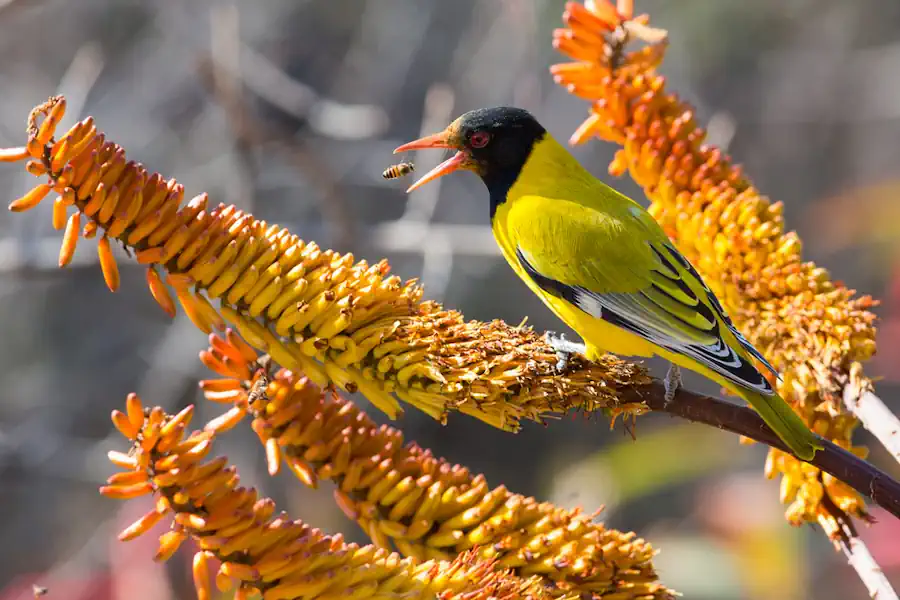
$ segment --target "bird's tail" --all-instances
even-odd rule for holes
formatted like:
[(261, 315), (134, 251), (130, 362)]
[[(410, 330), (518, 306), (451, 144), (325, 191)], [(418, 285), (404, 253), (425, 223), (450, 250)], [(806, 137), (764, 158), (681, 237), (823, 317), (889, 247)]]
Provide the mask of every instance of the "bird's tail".
[(766, 395), (740, 388), (736, 390), (759, 414), (762, 418), (790, 449), (798, 457), (807, 461), (812, 459), (816, 451), (824, 447), (820, 438), (808, 428), (798, 414), (794, 412), (790, 405), (777, 394)]

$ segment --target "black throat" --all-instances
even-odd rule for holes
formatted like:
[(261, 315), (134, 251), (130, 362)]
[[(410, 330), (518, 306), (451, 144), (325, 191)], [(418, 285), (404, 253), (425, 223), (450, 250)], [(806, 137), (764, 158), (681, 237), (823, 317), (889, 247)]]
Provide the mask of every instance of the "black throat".
[(511, 148), (503, 155), (504, 160), (493, 160), (482, 163), (481, 178), (488, 190), (490, 203), (490, 218), (492, 222), (499, 206), (507, 201), (510, 189), (515, 184), (532, 153), (536, 145), (546, 137), (546, 131), (536, 123), (533, 130), (517, 136), (515, 149)]
[(511, 188), (518, 178), (522, 168), (506, 168), (498, 170), (490, 170), (481, 177), (489, 193), (490, 209), (490, 220), (493, 221), (496, 212), (500, 205), (507, 201), (508, 193)]

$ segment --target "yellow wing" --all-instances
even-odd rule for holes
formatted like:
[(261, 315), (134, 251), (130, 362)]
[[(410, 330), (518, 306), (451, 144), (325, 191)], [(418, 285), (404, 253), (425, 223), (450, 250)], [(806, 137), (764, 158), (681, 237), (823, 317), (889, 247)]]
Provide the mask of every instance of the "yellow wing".
[(767, 395), (775, 393), (771, 386), (749, 359), (750, 354), (778, 375), (756, 349), (738, 332), (718, 301), (694, 268), (669, 241), (652, 217), (636, 204), (629, 203), (612, 213), (600, 211), (576, 202), (532, 196), (524, 196), (516, 199), (505, 216), (508, 241), (521, 269), (543, 291), (567, 302), (588, 315), (634, 334), (660, 348), (692, 359), (738, 386)]

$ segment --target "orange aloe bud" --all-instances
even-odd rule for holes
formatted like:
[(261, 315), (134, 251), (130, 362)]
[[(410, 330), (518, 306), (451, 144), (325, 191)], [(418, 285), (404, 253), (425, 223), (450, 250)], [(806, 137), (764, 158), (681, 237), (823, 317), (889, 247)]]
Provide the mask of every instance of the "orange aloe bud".
[[(191, 294), (190, 291), (182, 287), (173, 285), (178, 299), (185, 313), (196, 327), (205, 333), (210, 334), (213, 329), (213, 323), (208, 320), (206, 314), (202, 309), (195, 295)], [(170, 278), (170, 284), (172, 283)]]
[(42, 159), (44, 152), (45, 146), (40, 143), (36, 138), (30, 138), (26, 144), (26, 149), (29, 155), (36, 159)]
[(334, 500), (341, 510), (350, 520), (355, 521), (359, 518), (360, 514), (355, 501), (345, 492), (338, 488), (333, 491)]
[(30, 155), (26, 147), (16, 147), (12, 148), (4, 148), (0, 149), (0, 162), (16, 162), (29, 157)]
[(60, 267), (64, 267), (70, 263), (75, 251), (80, 231), (80, 219), (81, 215), (80, 211), (70, 216), (68, 220), (60, 250), (58, 263)]
[(217, 590), (223, 593), (226, 593), (233, 589), (234, 585), (233, 579), (224, 571), (220, 567), (215, 576), (215, 583)]
[(114, 189), (120, 193), (108, 193), (96, 216), (97, 220), (101, 223), (108, 224), (118, 204), (123, 202), (127, 202), (127, 198), (121, 186), (113, 186), (110, 191)]
[(187, 533), (182, 529), (176, 529), (163, 534), (159, 539), (159, 548), (153, 560), (157, 562), (163, 562), (169, 559), (178, 549), (187, 537)]
[(163, 255), (163, 247), (155, 247), (142, 250), (137, 252), (136, 257), (137, 262), (140, 264), (148, 265), (161, 262)]
[(214, 555), (208, 551), (201, 551), (196, 553), (193, 558), (192, 571), (194, 584), (197, 594), (197, 600), (210, 600), (212, 597), (212, 591), (210, 581), (209, 567), (208, 565), (209, 561)]
[(61, 198), (63, 202), (66, 206), (73, 206), (76, 201), (76, 194), (74, 189), (70, 187), (66, 187), (61, 194)]
[(238, 364), (244, 365), (253, 362), (256, 358), (255, 351), (253, 354), (254, 358), (248, 361), (244, 354), (236, 347), (216, 334), (210, 334), (208, 337), (211, 349), (216, 351), (224, 357), (228, 357), (233, 361)]
[(290, 456), (286, 456), (285, 461), (293, 474), (305, 485), (311, 488), (317, 488), (318, 484), (318, 479), (313, 469), (304, 461), (298, 457)]
[(586, 0), (583, 6), (576, 2), (567, 2), (565, 6), (565, 14), (570, 15), (575, 19), (585, 24), (584, 29), (592, 28), (610, 31), (614, 29), (619, 23), (620, 19), (615, 7), (609, 0)]
[(126, 413), (130, 422), (134, 428), (139, 429), (141, 428), (144, 422), (144, 413), (143, 404), (140, 398), (137, 394), (132, 392), (127, 395), (126, 402)]
[(51, 191), (52, 187), (50, 184), (39, 184), (23, 196), (11, 203), (8, 208), (12, 212), (22, 212), (28, 210), (37, 206), (44, 197)]
[(200, 360), (206, 367), (215, 372), (226, 377), (235, 377), (240, 378), (240, 374), (236, 371), (226, 366), (225, 362), (211, 352), (204, 350), (199, 353)]
[(237, 349), (247, 362), (252, 362), (256, 360), (258, 356), (257, 351), (243, 340), (235, 331), (230, 328), (226, 330), (226, 339), (229, 345)]
[(199, 388), (205, 392), (231, 392), (237, 390), (241, 390), (241, 382), (236, 379), (228, 378), (230, 379), (213, 379), (201, 380), (198, 385)]
[(99, 491), (103, 495), (115, 499), (129, 499), (136, 498), (149, 493), (153, 491), (153, 485), (148, 481), (143, 483), (128, 485), (112, 485), (102, 486)]
[(165, 513), (155, 509), (153, 509), (119, 533), (118, 537), (119, 541), (129, 541), (134, 539), (145, 533), (154, 527), (163, 517)]
[(135, 440), (140, 431), (140, 427), (134, 427), (126, 414), (118, 410), (113, 410), (111, 414), (111, 419), (114, 425), (124, 437), (130, 440)]
[(182, 424), (185, 426), (189, 426), (195, 411), (194, 405), (188, 405), (180, 411), (162, 426), (161, 431), (161, 436), (168, 436), (175, 427)]
[(108, 459), (115, 465), (121, 468), (129, 469), (133, 469), (137, 467), (137, 460), (129, 455), (116, 451), (109, 451), (107, 455)]
[(83, 213), (89, 217), (94, 217), (106, 201), (108, 195), (113, 195), (118, 196), (118, 188), (115, 186), (109, 187), (104, 184), (100, 184), (94, 192), (83, 208)]
[(104, 235), (99, 241), (98, 246), (98, 256), (103, 276), (108, 288), (114, 293), (118, 290), (120, 283), (120, 278), (116, 260), (112, 253), (108, 235)]
[(223, 562), (219, 569), (225, 576), (244, 581), (250, 581), (258, 578), (260, 573), (252, 566), (235, 562)]
[[(42, 162), (38, 160), (31, 160), (26, 164), (25, 169), (28, 173), (36, 177), (42, 177), (48, 173), (48, 169), (46, 165)], [(3, 150), (0, 150), (0, 162), (4, 162), (2, 159), (2, 154)]]
[(64, 97), (59, 97), (58, 101), (54, 103), (48, 114), (45, 117), (38, 131), (36, 138), (41, 145), (45, 145), (49, 142), (53, 135), (57, 126), (64, 116), (66, 108), (66, 101)]
[(61, 230), (65, 227), (67, 219), (67, 206), (64, 201), (62, 196), (58, 196), (54, 201), (52, 213), (52, 225), (55, 230)]
[(207, 400), (218, 403), (231, 404), (238, 401), (246, 399), (246, 392), (241, 388), (219, 391), (204, 391), (204, 394)]
[(147, 283), (153, 297), (156, 301), (170, 317), (174, 317), (176, 313), (175, 304), (168, 290), (158, 272), (153, 266), (147, 268), (146, 275)]
[(241, 406), (235, 406), (218, 417), (211, 420), (205, 425), (204, 430), (213, 432), (218, 434), (228, 431), (233, 428), (246, 416), (247, 412), (246, 408)]
[(143, 482), (148, 480), (149, 476), (147, 472), (143, 470), (134, 470), (130, 471), (125, 471), (116, 473), (107, 478), (107, 485), (129, 485)]
[(280, 472), (281, 458), (281, 454), (277, 438), (270, 438), (265, 443), (265, 450), (267, 466), (267, 469), (270, 476), (275, 476)]
[(191, 294), (192, 299), (196, 305), (204, 320), (210, 324), (213, 329), (222, 331), (226, 328), (225, 323), (222, 317), (203, 294), (198, 291)]

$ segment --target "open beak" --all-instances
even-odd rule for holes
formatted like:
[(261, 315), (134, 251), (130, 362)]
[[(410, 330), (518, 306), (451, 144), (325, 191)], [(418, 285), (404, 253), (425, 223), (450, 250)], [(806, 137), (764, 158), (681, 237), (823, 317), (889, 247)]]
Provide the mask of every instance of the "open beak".
[[(459, 146), (455, 143), (455, 135), (450, 127), (446, 130), (402, 145), (394, 150), (394, 154), (414, 150), (435, 148), (440, 149), (458, 149)], [(458, 150), (456, 154), (427, 173), (407, 189), (407, 194), (429, 182), (465, 167), (469, 157), (463, 150)]]

